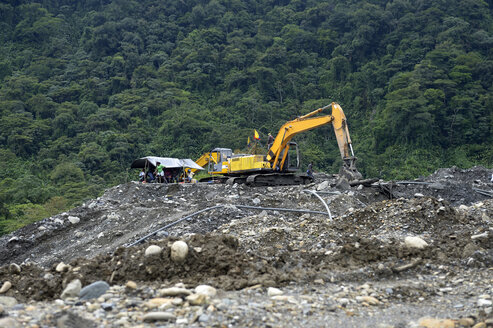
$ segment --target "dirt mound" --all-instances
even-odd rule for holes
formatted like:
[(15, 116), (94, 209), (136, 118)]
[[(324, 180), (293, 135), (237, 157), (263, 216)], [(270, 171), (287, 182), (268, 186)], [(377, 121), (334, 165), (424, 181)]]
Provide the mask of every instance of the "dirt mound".
[[(301, 265), (305, 268), (307, 275), (326, 270), (356, 270), (373, 265), (375, 273), (379, 264), (384, 264), (387, 269), (397, 267), (419, 258), (438, 264), (466, 264), (474, 253), (479, 266), (487, 266), (491, 264), (488, 256), (493, 250), (490, 238), (471, 239), (471, 237), (489, 231), (489, 222), (472, 216), (470, 208), (458, 210), (450, 206), (448, 202), (426, 197), (378, 202), (361, 209), (350, 208), (347, 213), (331, 221), (325, 216), (304, 214), (299, 216), (263, 213), (232, 221), (220, 227), (218, 231), (236, 236), (240, 241), (240, 247), (247, 253), (258, 255), (272, 261), (275, 267)], [(430, 246), (422, 250), (407, 247), (404, 242), (406, 236), (421, 236)], [(488, 204), (482, 204), (483, 211), (474, 206), (475, 210), (485, 213), (492, 209)]]
[(71, 268), (66, 272), (60, 273), (55, 270), (55, 266), (49, 270), (45, 270), (35, 265), (30, 264), (21, 266), (21, 273), (12, 275), (7, 265), (0, 269), (0, 281), (10, 280), (16, 288), (6, 293), (22, 300), (30, 299), (39, 300), (58, 298), (66, 284), (74, 279), (80, 279), (84, 286), (95, 281), (102, 280), (115, 284), (124, 284), (129, 280), (154, 284), (182, 282), (186, 284), (196, 285), (198, 282), (211, 285), (225, 290), (238, 289), (253, 285), (274, 286), (290, 280), (289, 276), (277, 270), (261, 259), (246, 255), (238, 250), (238, 240), (230, 236), (220, 235), (196, 235), (186, 241), (190, 247), (189, 254), (183, 263), (176, 263), (171, 260), (170, 253), (170, 245), (176, 238), (167, 239), (152, 243), (163, 248), (163, 252), (159, 255), (143, 256), (148, 244), (127, 248), (121, 247), (112, 255), (101, 255), (91, 259), (80, 258), (70, 262)]
[[(402, 199), (377, 203), (358, 210), (354, 210), (331, 221), (326, 216), (270, 213), (266, 212), (235, 220), (221, 226), (218, 231), (223, 234), (196, 234), (184, 239), (190, 246), (189, 255), (183, 263), (174, 263), (170, 257), (170, 244), (179, 238), (172, 237), (151, 243), (163, 247), (163, 253), (147, 257), (143, 254), (150, 243), (127, 248), (121, 246), (113, 254), (101, 255), (91, 258), (80, 258), (70, 262), (71, 268), (68, 272), (58, 273), (53, 265), (48, 271), (31, 264), (23, 265), (21, 274), (12, 274), (7, 266), (0, 268), (0, 281), (10, 280), (16, 288), (6, 293), (22, 300), (32, 299), (39, 300), (58, 298), (67, 282), (77, 278), (85, 285), (101, 279), (120, 286), (130, 280), (154, 284), (159, 283), (172, 284), (178, 282), (192, 285), (207, 284), (226, 290), (233, 290), (259, 284), (263, 286), (281, 286), (291, 281), (302, 282), (312, 281), (318, 278), (349, 281), (373, 278), (384, 278), (409, 270), (417, 270), (422, 273), (429, 273), (438, 265), (485, 267), (493, 265), (493, 243), (491, 238), (470, 238), (489, 231), (489, 221), (475, 219), (477, 212), (488, 213), (492, 210), (490, 202), (480, 204), (459, 210), (451, 207), (445, 202), (430, 198), (419, 198), (410, 200)], [(421, 235), (430, 245), (424, 249), (408, 248), (403, 241), (407, 235)], [(422, 264), (433, 263), (431, 267)]]
[(456, 167), (440, 169), (429, 176), (420, 178), (413, 181), (400, 181), (391, 185), (392, 193), (397, 197), (411, 198), (418, 194), (434, 197), (438, 199), (444, 199), (454, 206), (467, 205), (478, 201), (485, 200), (492, 197), (478, 192), (478, 189), (493, 193), (493, 185), (490, 181), (493, 170), (478, 166), (468, 169), (460, 169)]
[(113, 283), (124, 283), (131, 278), (137, 281), (158, 282), (181, 282), (193, 284), (198, 281), (212, 285), (226, 290), (243, 288), (254, 284), (272, 285), (279, 283), (282, 279), (275, 270), (259, 259), (247, 256), (238, 250), (238, 239), (225, 235), (195, 235), (186, 241), (191, 247), (186, 260), (182, 263), (176, 263), (171, 260), (170, 253), (170, 247), (175, 238), (166, 239), (153, 243), (163, 248), (163, 252), (159, 255), (144, 257), (145, 250), (149, 244), (130, 248), (120, 248), (111, 256), (101, 256), (90, 260), (80, 259), (71, 264), (81, 267), (80, 273), (85, 280), (101, 279), (101, 272), (105, 272), (105, 278)]
[(359, 209), (341, 218), (340, 229), (349, 230), (359, 229), (359, 236), (366, 237), (372, 236), (383, 240), (393, 237), (395, 238), (411, 234), (416, 235), (425, 234), (434, 235), (446, 233), (459, 225), (462, 227), (464, 223), (467, 223), (467, 219), (461, 215), (445, 201), (440, 201), (434, 198), (423, 197), (412, 199), (400, 199), (389, 201), (385, 201), (373, 204), (363, 209)]

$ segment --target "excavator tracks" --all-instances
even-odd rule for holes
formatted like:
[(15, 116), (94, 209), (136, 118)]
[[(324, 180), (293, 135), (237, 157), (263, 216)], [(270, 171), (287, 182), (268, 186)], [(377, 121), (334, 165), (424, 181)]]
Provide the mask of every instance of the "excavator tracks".
[(259, 174), (247, 176), (243, 176), (233, 177), (222, 176), (211, 178), (203, 179), (198, 182), (208, 182), (223, 183), (232, 185), (235, 184), (245, 184), (251, 186), (271, 186), (294, 185), (299, 185), (311, 183), (313, 180), (313, 178), (306, 175), (297, 175), (289, 173), (275, 173), (271, 174)]
[(259, 174), (255, 175), (252, 175), (246, 178), (246, 184), (252, 186), (271, 186), (292, 185), (296, 185), (307, 184), (313, 181), (313, 178), (305, 175), (285, 174)]

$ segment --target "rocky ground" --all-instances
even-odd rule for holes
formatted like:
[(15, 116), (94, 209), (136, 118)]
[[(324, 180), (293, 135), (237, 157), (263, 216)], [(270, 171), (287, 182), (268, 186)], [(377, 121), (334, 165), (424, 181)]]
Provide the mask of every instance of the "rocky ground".
[[(72, 210), (25, 227), (0, 239), (0, 327), (160, 327), (164, 326), (225, 327), (473, 327), (493, 327), (492, 301), (493, 295), (493, 185), (490, 181), (493, 170), (477, 167), (467, 170), (452, 168), (438, 170), (432, 175), (411, 181), (378, 181), (371, 184), (352, 186), (336, 177), (318, 174), (314, 183), (307, 186), (272, 187), (250, 187), (243, 185), (190, 184), (140, 184), (134, 182), (108, 189), (103, 196)], [(184, 241), (188, 252), (183, 253), (180, 241)]]

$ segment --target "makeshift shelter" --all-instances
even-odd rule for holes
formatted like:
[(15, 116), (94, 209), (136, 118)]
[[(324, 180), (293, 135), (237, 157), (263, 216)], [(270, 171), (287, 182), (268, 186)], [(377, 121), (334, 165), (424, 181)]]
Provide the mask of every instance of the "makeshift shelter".
[(203, 170), (203, 168), (190, 159), (181, 159), (175, 158), (161, 157), (147, 156), (133, 161), (130, 168), (142, 168), (146, 169), (154, 170), (158, 161), (167, 168), (190, 168), (199, 170)]

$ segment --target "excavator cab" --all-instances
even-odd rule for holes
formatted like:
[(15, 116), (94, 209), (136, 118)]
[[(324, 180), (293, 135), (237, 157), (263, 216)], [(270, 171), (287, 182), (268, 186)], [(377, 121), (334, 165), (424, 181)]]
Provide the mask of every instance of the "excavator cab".
[(300, 166), (300, 159), (298, 146), (296, 142), (292, 141), (289, 142), (289, 147), (285, 150), (284, 151), (288, 150), (288, 156), (287, 154), (286, 160), (283, 171), (286, 172), (296, 172), (299, 170)]
[(230, 159), (233, 155), (232, 150), (228, 148), (216, 148), (211, 151), (211, 154), (214, 154), (215, 156), (216, 161), (210, 161), (209, 164), (209, 168), (208, 170), (211, 174), (211, 172), (218, 173), (227, 173), (229, 168), (228, 165), (228, 159)]

